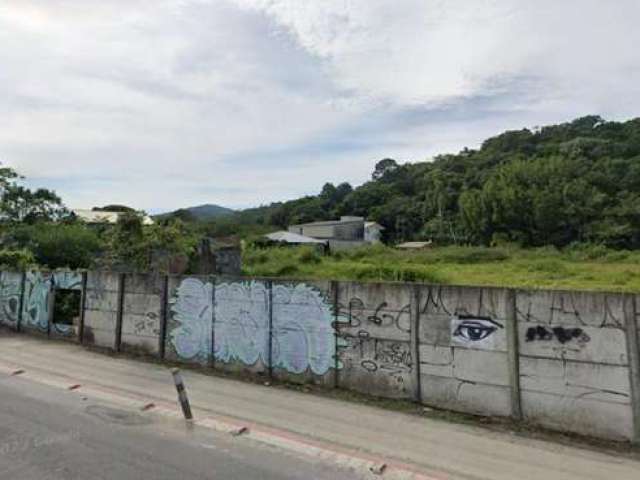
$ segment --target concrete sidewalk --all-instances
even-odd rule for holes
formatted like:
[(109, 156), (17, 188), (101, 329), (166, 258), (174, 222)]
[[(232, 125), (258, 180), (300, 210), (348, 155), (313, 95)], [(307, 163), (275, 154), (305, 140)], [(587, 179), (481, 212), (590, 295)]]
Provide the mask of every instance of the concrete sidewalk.
[[(371, 460), (414, 468), (438, 478), (467, 479), (558, 479), (577, 480), (610, 478), (636, 480), (640, 477), (640, 462), (629, 458), (578, 448), (574, 448), (469, 426), (449, 423), (294, 391), (257, 385), (183, 370), (185, 381), (196, 417), (207, 417), (231, 424), (245, 425), (261, 434), (278, 436), (313, 452), (315, 447), (320, 446), (348, 456), (355, 452)], [(65, 385), (79, 384), (81, 389), (98, 389), (113, 395), (177, 408), (175, 390), (167, 367), (121, 358), (115, 358), (88, 351), (79, 346), (35, 339), (2, 331), (0, 335), (0, 371), (5, 375), (16, 369), (22, 369), (33, 379)]]

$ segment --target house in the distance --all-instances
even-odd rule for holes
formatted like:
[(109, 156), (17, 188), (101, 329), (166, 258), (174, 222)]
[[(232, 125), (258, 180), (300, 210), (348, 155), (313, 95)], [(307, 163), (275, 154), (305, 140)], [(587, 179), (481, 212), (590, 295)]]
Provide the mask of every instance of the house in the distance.
[(328, 242), (329, 247), (332, 251), (357, 247), (362, 245), (380, 243), (381, 232), (385, 228), (375, 222), (367, 222), (363, 217), (351, 216), (343, 216), (338, 220), (314, 222), (303, 224), (289, 226), (288, 231), (295, 234)]
[[(82, 209), (73, 209), (72, 212), (77, 218), (88, 224), (116, 224), (119, 217), (123, 212)], [(152, 218), (147, 215), (143, 216), (143, 225), (152, 225), (155, 223)]]

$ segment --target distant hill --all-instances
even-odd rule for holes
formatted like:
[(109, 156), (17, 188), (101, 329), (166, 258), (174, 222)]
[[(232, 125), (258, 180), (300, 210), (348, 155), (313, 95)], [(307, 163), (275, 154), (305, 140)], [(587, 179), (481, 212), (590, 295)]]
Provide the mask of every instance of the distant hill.
[(167, 213), (158, 215), (154, 218), (165, 218), (171, 216), (175, 216), (184, 218), (189, 217), (194, 220), (206, 221), (225, 216), (233, 215), (235, 211), (231, 209), (217, 205), (211, 204), (206, 204), (197, 206), (180, 209)]

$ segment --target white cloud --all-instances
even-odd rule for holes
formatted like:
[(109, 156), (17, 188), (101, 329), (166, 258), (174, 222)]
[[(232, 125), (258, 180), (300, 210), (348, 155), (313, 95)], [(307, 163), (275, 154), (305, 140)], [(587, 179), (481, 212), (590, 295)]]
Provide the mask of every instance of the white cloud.
[(640, 99), (639, 62), (634, 47), (640, 41), (638, 0), (535, 0), (233, 0), (6, 0), (0, 6), (0, 158), (36, 181), (54, 186), (70, 205), (85, 206), (116, 201), (150, 209), (174, 208), (204, 201), (247, 206), (317, 191), (324, 181), (364, 181), (376, 159), (391, 155), (403, 160), (421, 160), (441, 151), (476, 145), (485, 137), (505, 129), (562, 121), (594, 112), (616, 119), (636, 115)]

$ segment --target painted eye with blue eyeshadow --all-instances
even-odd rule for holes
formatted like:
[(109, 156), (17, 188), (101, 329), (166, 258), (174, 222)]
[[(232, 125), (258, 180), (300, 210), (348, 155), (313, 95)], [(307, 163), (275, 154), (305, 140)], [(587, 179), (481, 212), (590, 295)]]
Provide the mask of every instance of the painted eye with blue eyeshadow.
[(486, 324), (483, 320), (465, 320), (458, 324), (453, 334), (456, 337), (460, 337), (468, 341), (472, 341), (473, 342), (483, 340), (496, 331), (498, 327), (490, 324)]
[(504, 328), (501, 324), (488, 317), (463, 314), (459, 314), (452, 320), (452, 337), (459, 343), (471, 344), (477, 342), (481, 342), (490, 337), (498, 330)]

